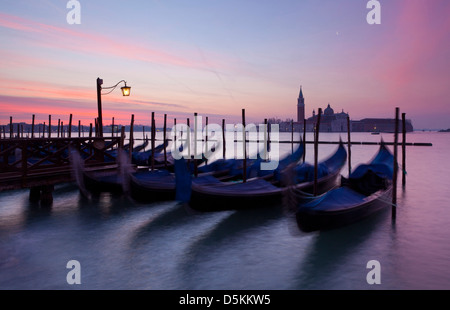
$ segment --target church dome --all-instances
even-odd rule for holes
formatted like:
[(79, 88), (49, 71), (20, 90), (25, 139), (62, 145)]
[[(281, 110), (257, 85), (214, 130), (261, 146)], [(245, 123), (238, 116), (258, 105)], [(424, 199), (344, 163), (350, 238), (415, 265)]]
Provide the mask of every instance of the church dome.
[(327, 107), (324, 111), (324, 115), (334, 115), (334, 111), (330, 106), (330, 105), (329, 103)]

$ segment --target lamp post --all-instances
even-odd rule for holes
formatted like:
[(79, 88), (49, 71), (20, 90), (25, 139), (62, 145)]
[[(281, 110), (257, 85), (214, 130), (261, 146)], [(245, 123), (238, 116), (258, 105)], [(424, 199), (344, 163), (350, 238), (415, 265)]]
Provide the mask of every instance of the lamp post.
[[(122, 80), (113, 86), (109, 87), (102, 87), (103, 81), (102, 79), (98, 78), (97, 79), (97, 91), (98, 113), (98, 121), (97, 119), (98, 131), (99, 137), (103, 137), (103, 133), (102, 112), (102, 106), (101, 97), (102, 95), (106, 95), (112, 92), (120, 83), (124, 82), (125, 86), (121, 87), (121, 89), (123, 96), (130, 96), (131, 87), (127, 86), (126, 81)], [(100, 92), (104, 89), (110, 89), (112, 90), (108, 92), (104, 94)]]

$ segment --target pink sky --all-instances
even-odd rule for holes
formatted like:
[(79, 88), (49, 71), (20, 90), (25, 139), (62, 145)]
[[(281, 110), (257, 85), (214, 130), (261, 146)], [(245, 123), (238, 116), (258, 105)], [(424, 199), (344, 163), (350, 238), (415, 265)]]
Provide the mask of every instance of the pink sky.
[(276, 117), (284, 119), (296, 117), (296, 103), (299, 87), (303, 85), (307, 116), (320, 107), (325, 108), (329, 102), (336, 112), (344, 109), (354, 119), (369, 117), (393, 117), (396, 105), (411, 118), (416, 128), (450, 128), (449, 86), (450, 18), (450, 3), (443, 1), (428, 2), (413, 0), (407, 2), (382, 2), (382, 25), (368, 25), (364, 18), (369, 10), (353, 1), (327, 2), (322, 6), (313, 2), (297, 3), (283, 3), (275, 8), (264, 1), (257, 10), (246, 2), (236, 2), (240, 10), (220, 4), (207, 4), (197, 7), (172, 7), (168, 4), (149, 2), (139, 10), (130, 9), (123, 18), (114, 11), (115, 1), (100, 17), (94, 9), (104, 2), (82, 6), (82, 25), (68, 25), (65, 21), (66, 8), (47, 7), (44, 0), (41, 13), (22, 1), (0, 12), (0, 34), (4, 41), (0, 46), (0, 78), (2, 93), (0, 97), (0, 125), (8, 122), (11, 115), (15, 121), (30, 121), (33, 113), (44, 122), (50, 113), (54, 119), (65, 119), (71, 113), (85, 124), (91, 123), (97, 115), (95, 80), (100, 76), (108, 87), (123, 79), (132, 87), (132, 96), (122, 97), (119, 89), (102, 98), (105, 124), (114, 116), (117, 122), (128, 123), (133, 113), (137, 122), (149, 125), (151, 112), (155, 112), (160, 124), (164, 113), (168, 114), (170, 121), (175, 117), (181, 121), (197, 112), (217, 123), (224, 117), (228, 122), (240, 122), (241, 109), (246, 108), (247, 122), (260, 122), (265, 118)]

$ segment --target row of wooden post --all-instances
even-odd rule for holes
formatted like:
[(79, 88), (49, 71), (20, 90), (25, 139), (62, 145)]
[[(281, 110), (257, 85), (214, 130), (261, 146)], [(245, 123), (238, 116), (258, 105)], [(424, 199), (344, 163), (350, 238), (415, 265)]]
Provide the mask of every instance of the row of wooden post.
[[(48, 138), (51, 138), (52, 130), (52, 117), (53, 116), (49, 115), (49, 119), (48, 126), (46, 122), (43, 123), (42, 128), (42, 137), (45, 138), (46, 132), (46, 127), (48, 127), (47, 133)], [(64, 136), (64, 123), (58, 118), (57, 135), (58, 138)], [(17, 123), (17, 137), (24, 138), (23, 125)], [(32, 121), (30, 137), (34, 139), (35, 131), (35, 115), (32, 115)], [(68, 134), (68, 138), (71, 138), (72, 132), (72, 114), (70, 114), (69, 123), (67, 131)], [(10, 138), (14, 138), (13, 121), (12, 115), (10, 118), (10, 128), (9, 132)], [(81, 137), (81, 120), (78, 123), (78, 136)], [(39, 125), (38, 137), (41, 137), (41, 125)], [(3, 138), (6, 138), (6, 131), (3, 126)], [(1, 138), (1, 132), (0, 135)]]
[[(318, 195), (317, 181), (318, 149), (320, 125), (322, 110), (319, 108), (317, 119), (314, 132), (314, 195)], [(405, 186), (406, 182), (406, 125), (405, 112), (402, 115), (403, 132), (402, 157), (402, 185)], [(399, 108), (396, 108), (395, 129), (394, 153), (395, 161), (397, 163), (397, 156), (399, 112)], [(348, 138), (348, 172), (350, 176), (352, 170), (351, 159), (350, 119), (347, 116)], [(156, 134), (155, 117), (155, 113), (152, 112), (151, 126), (152, 130), (151, 135), (152, 151), (155, 147)], [(243, 141), (243, 147), (244, 159), (247, 158), (246, 148), (245, 115), (245, 109), (242, 109)], [(165, 145), (167, 137), (166, 133), (167, 129), (167, 113), (164, 116), (164, 130), (163, 134), (164, 152), (164, 160), (167, 166), (167, 153)], [(393, 205), (396, 205), (397, 165), (394, 165), (394, 181)], [(134, 127), (134, 115), (133, 113), (130, 128), (130, 150), (133, 150), (133, 145), (134, 139), (133, 135)], [(303, 124), (303, 161), (305, 161), (306, 150), (305, 146), (306, 138), (306, 119)], [(222, 120), (223, 150), (223, 157), (225, 158), (226, 151), (225, 144), (225, 119)], [(246, 182), (247, 177), (246, 173), (247, 163), (245, 159), (243, 162), (243, 181)], [(68, 130), (68, 137), (71, 138), (72, 126), (72, 114), (70, 114)], [(58, 118), (58, 138), (60, 135), (60, 127), (62, 133), (64, 124)], [(291, 135), (292, 151), (293, 153), (294, 135), (294, 126), (292, 121), (291, 128), (292, 131)], [(32, 118), (31, 138), (34, 137), (35, 114)], [(12, 117), (10, 117), (10, 137), (13, 138), (13, 128)], [(51, 138), (51, 115), (49, 115), (49, 123), (48, 137)], [(151, 161), (151, 167), (154, 171), (154, 152), (152, 152)], [(79, 120), (78, 125), (78, 135), (81, 136), (81, 123)], [(112, 120), (112, 135), (114, 135), (114, 117)], [(90, 125), (89, 137), (92, 137), (92, 122)], [(197, 113), (195, 113), (195, 127), (197, 126)], [(197, 134), (195, 140), (195, 150), (197, 150)], [(265, 136), (265, 142), (266, 144), (271, 139)], [(3, 127), (3, 137), (7, 136)], [(266, 131), (267, 129), (267, 119), (265, 119)], [(45, 121), (43, 133), (45, 136)], [(189, 126), (189, 117), (186, 124)], [(174, 119), (174, 125), (176, 125), (176, 119)], [(197, 133), (197, 127), (193, 130)], [(268, 146), (265, 144), (265, 152)], [(132, 152), (130, 151), (130, 161)], [(187, 140), (190, 141), (190, 136)], [(208, 117), (206, 121), (208, 124)]]

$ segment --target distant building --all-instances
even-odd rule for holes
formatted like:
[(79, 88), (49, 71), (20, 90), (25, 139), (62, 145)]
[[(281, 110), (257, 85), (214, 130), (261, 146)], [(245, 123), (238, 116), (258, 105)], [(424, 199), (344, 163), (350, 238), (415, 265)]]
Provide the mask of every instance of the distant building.
[(305, 102), (302, 90), (302, 87), (300, 87), (300, 91), (298, 100), (297, 101), (297, 122), (301, 124), (303, 124), (305, 117)]
[[(292, 130), (297, 131), (303, 131), (304, 124), (306, 123), (306, 132), (314, 132), (318, 117), (314, 109), (311, 117), (305, 119), (305, 100), (301, 86), (297, 102), (297, 120), (295, 123), (293, 119), (282, 120), (273, 118), (267, 120), (269, 124), (279, 124), (279, 130), (283, 132)], [(347, 132), (347, 119), (350, 115), (343, 110), (336, 114), (329, 103), (321, 115), (320, 128), (320, 132)], [(351, 132), (395, 132), (395, 119), (377, 118), (366, 118), (361, 120), (350, 120)], [(406, 120), (406, 131), (409, 132), (413, 131), (413, 128), (411, 120)], [(399, 126), (399, 130), (402, 131), (401, 120)]]
[[(347, 132), (347, 118), (349, 115), (343, 111), (339, 113), (334, 113), (334, 112), (329, 103), (327, 107), (324, 111), (321, 117), (320, 126), (320, 132)], [(313, 116), (306, 120), (306, 131), (314, 131), (318, 118), (318, 114), (317, 116), (314, 109), (313, 112)]]
[[(351, 121), (351, 128), (353, 132), (395, 132), (395, 119), (375, 118), (366, 118), (358, 121)], [(406, 120), (405, 124), (405, 128), (407, 132), (411, 132), (414, 130), (412, 124), (411, 120)], [(401, 120), (399, 120), (399, 131), (402, 131), (402, 127)]]

